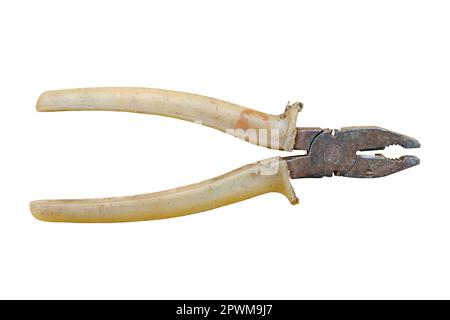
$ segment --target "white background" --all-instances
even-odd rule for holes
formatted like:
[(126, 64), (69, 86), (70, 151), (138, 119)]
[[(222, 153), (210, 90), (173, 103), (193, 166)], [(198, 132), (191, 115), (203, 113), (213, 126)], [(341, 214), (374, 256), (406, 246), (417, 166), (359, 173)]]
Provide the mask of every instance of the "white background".
[[(448, 120), (450, 96), (450, 4), (443, 1), (171, 1), (5, 1), (0, 4), (0, 82), (1, 190), (0, 221), (0, 298), (8, 298), (364, 298), (450, 298), (450, 219), (448, 205)], [(420, 150), (387, 149), (385, 155), (415, 154), (421, 157), (422, 165), (385, 178), (373, 180), (337, 178), (292, 181), (301, 205), (293, 206), (280, 194), (270, 194), (211, 211), (176, 219), (124, 224), (51, 224), (33, 219), (27, 205), (32, 199), (126, 195), (163, 190), (213, 177), (257, 160), (287, 154), (254, 146), (215, 130), (174, 119), (113, 112), (36, 113), (34, 108), (37, 98), (44, 90), (94, 86), (131, 86), (165, 88), (208, 95), (274, 114), (280, 114), (288, 101), (301, 101), (306, 105), (298, 119), (298, 126), (341, 127), (351, 125), (377, 125), (413, 136), (423, 144)]]

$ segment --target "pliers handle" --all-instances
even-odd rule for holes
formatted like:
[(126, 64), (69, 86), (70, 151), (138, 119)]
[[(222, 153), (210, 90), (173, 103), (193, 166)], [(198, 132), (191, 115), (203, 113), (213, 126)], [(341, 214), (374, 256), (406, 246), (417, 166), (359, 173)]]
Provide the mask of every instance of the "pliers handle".
[(96, 110), (129, 112), (165, 116), (193, 122), (219, 130), (245, 140), (251, 143), (273, 149), (292, 151), (295, 145), (297, 116), (302, 108), (302, 104), (298, 102), (287, 106), (284, 112), (279, 115), (269, 114), (221, 100), (200, 95), (175, 91), (149, 88), (85, 88), (83, 89), (76, 89), (49, 91), (45, 92), (39, 97), (36, 109), (41, 112), (58, 111), (83, 111)]

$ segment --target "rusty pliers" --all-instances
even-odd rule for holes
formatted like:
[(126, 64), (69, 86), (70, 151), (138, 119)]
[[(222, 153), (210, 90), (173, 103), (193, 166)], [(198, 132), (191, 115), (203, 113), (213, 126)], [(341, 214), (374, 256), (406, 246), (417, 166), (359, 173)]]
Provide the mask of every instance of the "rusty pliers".
[(156, 89), (138, 88), (90, 88), (52, 91), (43, 93), (37, 103), (37, 111), (101, 110), (134, 112), (167, 116), (195, 122), (220, 130), (257, 145), (284, 151), (306, 150), (306, 154), (287, 157), (275, 157), (250, 164), (218, 177), (198, 183), (165, 191), (139, 195), (109, 198), (62, 200), (45, 200), (33, 201), (30, 205), (33, 215), (41, 220), (60, 222), (117, 222), (151, 220), (180, 216), (212, 209), (270, 192), (283, 193), (293, 205), (299, 202), (288, 179), (340, 176), (358, 178), (373, 178), (386, 176), (419, 164), (419, 159), (414, 156), (403, 156), (397, 159), (389, 159), (379, 154), (374, 155), (358, 154), (358, 151), (368, 151), (379, 150), (391, 145), (399, 145), (407, 149), (420, 147), (419, 142), (413, 138), (391, 131), (377, 127), (349, 127), (338, 130), (315, 128), (296, 128), (297, 113), (303, 108), (302, 103), (294, 103), (287, 106), (285, 112), (280, 115), (271, 115), (217, 99), (187, 93)]

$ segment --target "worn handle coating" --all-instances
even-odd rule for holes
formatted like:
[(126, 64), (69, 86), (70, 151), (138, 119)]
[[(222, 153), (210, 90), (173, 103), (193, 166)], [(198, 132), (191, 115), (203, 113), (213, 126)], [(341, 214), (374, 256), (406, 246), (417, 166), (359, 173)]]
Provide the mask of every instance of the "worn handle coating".
[(195, 122), (223, 131), (255, 144), (274, 149), (292, 151), (295, 143), (296, 127), (296, 117), (302, 106), (300, 103), (295, 103), (287, 107), (284, 113), (280, 115), (271, 115), (224, 101), (200, 95), (166, 90), (145, 88), (87, 88), (83, 89), (74, 89), (51, 91), (47, 91), (40, 96), (36, 107), (38, 111), (61, 111), (94, 110), (120, 111), (160, 115)]
[(66, 200), (44, 200), (34, 201), (30, 203), (31, 212), (37, 219), (54, 222), (123, 222), (161, 219), (186, 215), (208, 210), (237, 202), (270, 192), (277, 192), (285, 195), (292, 204), (297, 204), (298, 200), (289, 181), (289, 176), (286, 161), (277, 157), (250, 164), (218, 177), (198, 183), (165, 191), (140, 195), (109, 198)]

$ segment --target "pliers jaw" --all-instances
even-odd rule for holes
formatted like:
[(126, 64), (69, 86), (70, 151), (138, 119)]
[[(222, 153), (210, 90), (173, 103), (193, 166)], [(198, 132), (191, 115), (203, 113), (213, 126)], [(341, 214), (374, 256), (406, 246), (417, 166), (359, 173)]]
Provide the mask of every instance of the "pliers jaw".
[(348, 127), (338, 130), (314, 128), (297, 128), (297, 136), (295, 148), (307, 150), (307, 154), (302, 156), (294, 156), (286, 158), (290, 172), (291, 178), (314, 178), (338, 176), (361, 178), (371, 178), (382, 177), (411, 167), (419, 164), (420, 160), (414, 156), (403, 156), (397, 159), (389, 159), (380, 154), (374, 155), (358, 155), (357, 151), (366, 151), (381, 150), (391, 145), (399, 145), (407, 149), (420, 148), (420, 143), (415, 139), (383, 128), (370, 126), (368, 127)]

